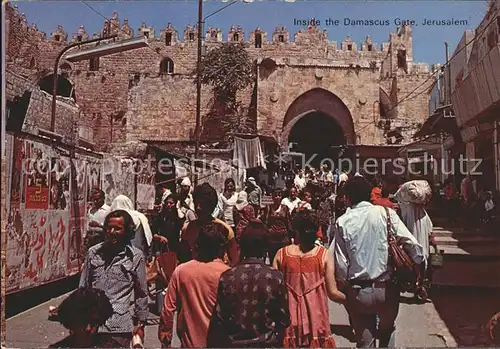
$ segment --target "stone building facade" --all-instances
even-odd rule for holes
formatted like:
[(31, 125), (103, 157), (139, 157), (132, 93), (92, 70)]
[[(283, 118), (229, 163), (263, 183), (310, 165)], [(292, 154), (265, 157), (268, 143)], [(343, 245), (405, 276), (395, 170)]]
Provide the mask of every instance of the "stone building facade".
[[(257, 75), (254, 85), (240, 93), (239, 99), (252, 109), (256, 129), (259, 135), (271, 137), (284, 147), (288, 144), (295, 125), (313, 113), (321, 114), (329, 128), (310, 129), (306, 132), (338, 134), (337, 144), (381, 145), (406, 143), (428, 116), (428, 96), (424, 92), (432, 82), (427, 64), (413, 62), (412, 27), (404, 26), (391, 33), (387, 43), (375, 44), (368, 35), (362, 43), (356, 43), (348, 36), (339, 43), (329, 40), (327, 31), (313, 26), (291, 33), (284, 27), (276, 27), (272, 33), (267, 33), (258, 28), (247, 33), (240, 26), (234, 25), (225, 33), (219, 28), (207, 28), (204, 41), (207, 51), (225, 41), (243, 42), (256, 63)], [(144, 23), (136, 30), (116, 13), (104, 24), (102, 32), (90, 35), (82, 25), (72, 35), (59, 26), (50, 36), (38, 31), (35, 24), (29, 25), (25, 17), (13, 6), (7, 4), (7, 70), (12, 73), (46, 90), (57, 54), (68, 44), (108, 33), (118, 34), (117, 41), (139, 36), (148, 37), (148, 47), (75, 63), (62, 60), (59, 68), (60, 80), (67, 84), (57, 93), (74, 100), (79, 108), (79, 127), (98, 151), (105, 151), (110, 144), (136, 141), (175, 142), (188, 142), (194, 139), (196, 101), (195, 76), (198, 28), (187, 25), (185, 29), (175, 28), (169, 23), (162, 29), (158, 30)], [(212, 93), (210, 87), (202, 86), (202, 117), (209, 112)], [(426, 80), (430, 80), (410, 97), (405, 97)]]

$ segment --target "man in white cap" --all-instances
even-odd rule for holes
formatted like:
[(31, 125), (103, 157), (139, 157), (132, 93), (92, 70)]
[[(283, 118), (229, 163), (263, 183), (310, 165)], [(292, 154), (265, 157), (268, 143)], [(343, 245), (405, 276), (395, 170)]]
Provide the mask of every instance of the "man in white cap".
[(247, 180), (246, 186), (246, 190), (245, 190), (248, 194), (248, 201), (255, 209), (256, 217), (260, 213), (262, 200), (262, 189), (258, 186), (254, 177), (249, 177)]
[(191, 182), (188, 177), (184, 177), (180, 184), (181, 188), (180, 193), (180, 199), (177, 203), (177, 208), (180, 219), (186, 222), (192, 221), (196, 219), (194, 201), (191, 193), (192, 189)]

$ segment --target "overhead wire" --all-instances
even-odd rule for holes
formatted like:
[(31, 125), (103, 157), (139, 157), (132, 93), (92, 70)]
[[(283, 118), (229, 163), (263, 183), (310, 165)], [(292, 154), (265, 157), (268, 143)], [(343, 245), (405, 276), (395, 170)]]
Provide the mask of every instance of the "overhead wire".
[[(466, 49), (466, 48), (477, 40), (489, 27), (491, 25), (496, 22), (499, 16), (497, 15), (496, 17), (492, 18), (490, 22), (480, 31), (475, 34), (473, 38), (457, 51), (448, 60), (442, 67), (443, 69), (451, 65), (451, 61), (461, 52)], [(423, 86), (430, 80), (441, 71), (437, 70), (428, 77), (428, 78), (409, 93), (394, 105), (393, 107), (389, 108), (387, 112), (389, 112), (395, 109), (399, 105), (409, 98), (413, 93)], [(426, 92), (426, 90), (424, 90), (411, 98), (415, 98)]]
[[(130, 35), (130, 33), (128, 33), (122, 29), (119, 25), (114, 24), (110, 19), (97, 10), (89, 4), (88, 3), (88, 2), (84, 0), (80, 0), (81, 2), (82, 3), (95, 13), (97, 14), (106, 20), (109, 25), (114, 27), (116, 28), (123, 33), (127, 35)], [(153, 48), (148, 45), (147, 44), (147, 48), (148, 48), (153, 52), (158, 55), (160, 55), (160, 53), (156, 52)]]

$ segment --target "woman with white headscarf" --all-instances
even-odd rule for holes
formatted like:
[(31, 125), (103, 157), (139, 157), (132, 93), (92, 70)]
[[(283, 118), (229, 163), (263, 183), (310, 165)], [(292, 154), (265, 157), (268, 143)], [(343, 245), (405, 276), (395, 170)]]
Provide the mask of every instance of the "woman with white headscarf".
[(134, 239), (131, 240), (131, 244), (136, 247), (142, 250), (146, 259), (150, 256), (150, 248), (153, 238), (150, 226), (147, 217), (143, 214), (135, 210), (132, 202), (127, 196), (123, 195), (118, 195), (113, 201), (110, 207), (110, 212), (118, 210), (124, 210), (128, 212), (133, 219), (136, 227), (136, 231)]
[[(425, 279), (430, 279), (428, 258), (429, 258), (431, 244), (435, 246), (432, 235), (433, 228), (433, 224), (425, 209), (425, 205), (429, 202), (431, 193), (429, 185), (426, 181), (416, 180), (403, 184), (400, 189), (396, 192), (395, 196), (401, 210), (401, 216), (402, 220), (410, 232), (414, 235), (418, 242), (423, 247), (425, 262), (422, 266), (422, 271)], [(426, 285), (421, 285), (415, 296), (423, 299), (427, 299), (427, 289)]]
[(235, 236), (238, 243), (242, 233), (252, 220), (256, 219), (256, 213), (254, 207), (249, 203), (248, 199), (248, 195), (246, 191), (242, 191), (238, 193), (238, 197), (236, 202), (233, 208), (233, 216), (235, 227)]

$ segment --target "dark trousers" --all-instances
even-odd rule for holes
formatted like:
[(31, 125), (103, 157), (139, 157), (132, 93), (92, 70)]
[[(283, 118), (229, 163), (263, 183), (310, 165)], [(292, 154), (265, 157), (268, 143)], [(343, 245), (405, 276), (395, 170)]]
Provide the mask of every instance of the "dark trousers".
[(347, 305), (356, 337), (357, 347), (376, 347), (375, 340), (379, 338), (379, 347), (395, 347), (395, 323), (399, 310), (399, 302), (400, 292), (398, 287), (391, 283), (377, 282), (372, 285), (367, 286), (349, 285), (347, 291)]
[(132, 333), (97, 333), (98, 338), (99, 348), (130, 348), (132, 337)]

